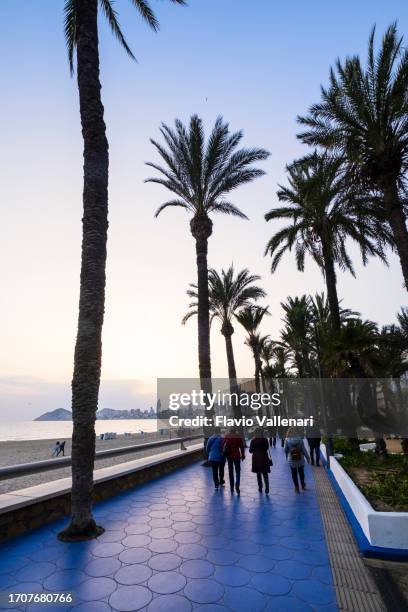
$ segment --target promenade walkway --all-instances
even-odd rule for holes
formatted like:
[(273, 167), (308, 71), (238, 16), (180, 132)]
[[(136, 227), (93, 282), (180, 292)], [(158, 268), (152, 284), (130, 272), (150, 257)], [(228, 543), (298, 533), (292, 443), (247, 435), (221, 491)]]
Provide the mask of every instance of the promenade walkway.
[(63, 544), (54, 536), (67, 521), (59, 521), (0, 547), (0, 590), (17, 592), (52, 591), (73, 591), (77, 595), (74, 607), (32, 605), (16, 609), (35, 611), (72, 609), (81, 612), (135, 611), (140, 609), (149, 612), (222, 612), (228, 610), (251, 612), (266, 610), (281, 612), (338, 611), (322, 521), (311, 468), (306, 467), (307, 490), (299, 495), (294, 493), (283, 450), (278, 448), (273, 451), (274, 465), (270, 476), (271, 490), (269, 497), (258, 492), (255, 475), (250, 472), (250, 455), (243, 465), (241, 496), (231, 495), (228, 484), (222, 490), (214, 491), (210, 470), (195, 464), (95, 506), (95, 517), (107, 530), (98, 540), (75, 544)]

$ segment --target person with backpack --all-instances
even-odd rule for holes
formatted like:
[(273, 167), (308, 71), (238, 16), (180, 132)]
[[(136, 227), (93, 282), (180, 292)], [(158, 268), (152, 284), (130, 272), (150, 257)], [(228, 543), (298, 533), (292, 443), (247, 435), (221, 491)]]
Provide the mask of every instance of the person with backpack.
[(306, 489), (305, 475), (304, 473), (305, 457), (308, 463), (310, 463), (310, 458), (308, 453), (304, 444), (302, 432), (293, 428), (288, 431), (284, 448), (287, 460), (290, 466), (292, 478), (296, 493), (299, 493), (299, 478), (302, 490)]
[[(241, 467), (240, 463), (245, 460), (245, 447), (243, 438), (238, 433), (237, 428), (231, 428), (229, 433), (224, 438), (222, 445), (222, 450), (224, 458), (227, 460), (231, 493), (234, 493), (234, 483), (235, 485), (236, 494), (240, 495), (240, 479)], [(234, 477), (234, 470), (235, 472), (235, 480)]]
[(269, 495), (269, 478), (270, 468), (273, 463), (269, 451), (269, 444), (268, 440), (264, 435), (262, 428), (255, 429), (255, 434), (250, 443), (249, 451), (252, 455), (252, 473), (256, 472), (259, 492), (262, 493), (263, 487), (263, 481), (265, 486), (265, 494)]
[(206, 446), (206, 450), (207, 456), (212, 468), (213, 478), (215, 490), (219, 490), (219, 486), (223, 486), (225, 483), (224, 477), (225, 459), (222, 451), (223, 439), (220, 428), (217, 427), (213, 429), (213, 433), (208, 440)]

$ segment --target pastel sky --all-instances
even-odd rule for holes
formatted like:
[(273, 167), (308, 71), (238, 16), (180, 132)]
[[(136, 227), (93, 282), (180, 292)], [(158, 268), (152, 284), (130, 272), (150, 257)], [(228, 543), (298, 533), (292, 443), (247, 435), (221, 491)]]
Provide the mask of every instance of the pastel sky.
[[(269, 259), (263, 257), (264, 246), (276, 227), (265, 222), (262, 215), (276, 203), (277, 184), (285, 181), (284, 165), (307, 150), (296, 139), (296, 116), (319, 98), (319, 84), (327, 82), (329, 68), (336, 58), (354, 53), (365, 54), (370, 27), (376, 22), (379, 34), (397, 18), (401, 33), (408, 33), (408, 8), (405, 0), (345, 0), (336, 3), (319, 0), (284, 2), (273, 0), (191, 0), (187, 9), (152, 0), (162, 26), (158, 35), (148, 30), (128, 1), (117, 0), (120, 21), (139, 63), (130, 62), (101, 19), (100, 38), (102, 92), (110, 145), (110, 222), (108, 252), (106, 316), (103, 337), (104, 354), (100, 407), (145, 407), (154, 393), (156, 377), (192, 377), (197, 375), (196, 325), (193, 319), (183, 328), (180, 323), (188, 302), (185, 292), (188, 283), (195, 280), (194, 244), (184, 211), (170, 209), (154, 220), (153, 213), (167, 195), (160, 187), (142, 182), (152, 172), (143, 163), (156, 158), (148, 138), (157, 137), (159, 124), (199, 113), (208, 129), (220, 113), (229, 121), (232, 129), (245, 129), (245, 144), (267, 147), (273, 154), (263, 166), (268, 175), (236, 192), (232, 200), (250, 217), (250, 222), (216, 216), (209, 248), (209, 265), (218, 269), (233, 263), (237, 270), (245, 267), (261, 275), (271, 313), (262, 331), (278, 338), (282, 313), (280, 303), (289, 295), (323, 291), (324, 283), (318, 268), (309, 260), (304, 274), (297, 272), (292, 255), (285, 257), (277, 273), (271, 276)], [(78, 304), (81, 230), (82, 150), (76, 82), (69, 74), (63, 35), (63, 0), (2, 0), (2, 18), (0, 28), (0, 119), (1, 125), (0, 180), (2, 289), (0, 304), (0, 419), (28, 419), (56, 406), (68, 407)], [(391, 322), (406, 299), (397, 259), (391, 255), (389, 269), (374, 261), (365, 268), (356, 262), (357, 279), (339, 273), (338, 288), (343, 304), (382, 324)], [(237, 329), (234, 338), (238, 375), (251, 376), (254, 367), (241, 330)], [(226, 377), (225, 348), (216, 324), (212, 332), (213, 375)]]

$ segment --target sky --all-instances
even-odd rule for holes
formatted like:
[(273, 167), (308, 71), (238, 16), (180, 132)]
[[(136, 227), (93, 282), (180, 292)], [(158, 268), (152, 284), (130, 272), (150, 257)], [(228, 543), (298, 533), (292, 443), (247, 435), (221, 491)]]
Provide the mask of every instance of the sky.
[[(233, 130), (244, 129), (244, 145), (266, 147), (272, 154), (262, 166), (267, 176), (236, 191), (231, 199), (251, 220), (214, 217), (214, 231), (209, 243), (209, 266), (219, 270), (233, 263), (236, 270), (246, 268), (261, 276), (271, 314), (261, 330), (278, 339), (282, 313), (280, 303), (290, 296), (324, 291), (323, 275), (309, 259), (304, 274), (297, 271), (293, 256), (287, 254), (274, 276), (270, 272), (270, 260), (263, 256), (265, 245), (278, 226), (264, 221), (264, 213), (277, 204), (277, 185), (285, 182), (285, 165), (308, 150), (296, 138), (296, 117), (319, 99), (319, 90), (336, 58), (356, 53), (365, 56), (369, 31), (375, 22), (379, 36), (394, 19), (403, 35), (408, 31), (408, 7), (403, 0), (345, 0), (337, 3), (320, 0), (281, 2), (274, 0), (190, 0), (188, 7), (151, 0), (162, 27), (156, 35), (145, 26), (129, 1), (116, 0), (122, 26), (138, 62), (131, 62), (100, 18), (101, 81), (110, 150), (109, 221), (106, 308), (103, 336), (103, 365), (99, 408), (145, 408), (153, 401), (157, 377), (195, 377), (197, 373), (197, 332), (194, 318), (183, 328), (180, 323), (188, 304), (185, 288), (196, 278), (194, 241), (189, 231), (189, 218), (183, 210), (168, 209), (156, 220), (153, 211), (169, 196), (161, 186), (143, 183), (153, 172), (143, 163), (158, 160), (148, 138), (157, 138), (161, 121), (171, 124), (177, 116), (186, 122), (194, 112), (202, 117), (208, 132), (218, 115), (223, 115)], [(76, 80), (70, 77), (63, 34), (63, 0), (2, 0), (2, 18), (0, 28), (0, 210), (1, 290), (0, 307), (0, 419), (30, 419), (49, 409), (69, 406), (78, 305), (82, 206), (82, 148)], [(348, 274), (338, 273), (338, 291), (344, 305), (381, 324), (394, 322), (396, 312), (407, 303), (398, 261), (392, 254), (389, 269), (376, 260), (363, 268), (354, 249), (357, 279)], [(252, 376), (254, 365), (237, 324), (233, 340), (239, 377)], [(225, 343), (215, 323), (211, 335), (213, 376), (226, 377)]]

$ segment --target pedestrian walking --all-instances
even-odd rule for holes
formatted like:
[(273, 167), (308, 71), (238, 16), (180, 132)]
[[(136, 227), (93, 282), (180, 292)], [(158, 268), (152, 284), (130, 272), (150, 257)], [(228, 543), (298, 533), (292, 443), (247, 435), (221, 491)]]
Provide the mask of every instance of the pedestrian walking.
[(59, 443), (59, 448), (57, 450), (57, 457), (62, 453), (63, 456), (65, 456), (65, 446), (66, 442), (64, 441)]
[(224, 477), (225, 459), (222, 451), (223, 439), (220, 428), (214, 428), (213, 433), (208, 440), (206, 446), (206, 450), (207, 456), (212, 468), (213, 478), (215, 489), (217, 491), (221, 485), (222, 487), (225, 483)]
[(310, 464), (310, 458), (304, 444), (302, 432), (296, 428), (288, 429), (284, 449), (289, 466), (290, 464), (292, 478), (296, 493), (299, 493), (299, 478), (302, 491), (306, 489), (305, 475), (304, 472), (305, 458)]
[(237, 428), (231, 428), (229, 433), (224, 438), (222, 445), (222, 450), (224, 458), (227, 460), (229, 478), (231, 493), (234, 493), (234, 486), (237, 494), (240, 495), (240, 485), (241, 461), (245, 461), (245, 447), (243, 438), (239, 434)]
[(317, 467), (321, 466), (320, 465), (320, 451), (321, 437), (307, 437), (310, 453), (310, 458), (312, 466), (316, 464)]
[(252, 455), (252, 473), (256, 472), (259, 492), (263, 491), (263, 484), (265, 487), (265, 493), (269, 495), (269, 478), (270, 468), (273, 463), (269, 451), (269, 446), (268, 439), (265, 437), (262, 429), (258, 428), (255, 432), (255, 434), (250, 443), (249, 451)]

